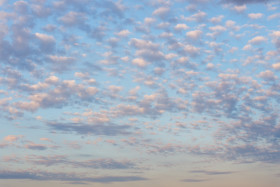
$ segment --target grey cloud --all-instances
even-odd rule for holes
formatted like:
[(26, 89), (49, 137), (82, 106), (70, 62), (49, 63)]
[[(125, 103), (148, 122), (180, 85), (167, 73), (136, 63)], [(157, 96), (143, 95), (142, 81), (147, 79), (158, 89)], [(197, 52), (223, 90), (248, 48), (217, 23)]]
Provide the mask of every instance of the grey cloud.
[(41, 181), (45, 180), (54, 181), (85, 182), (102, 183), (123, 182), (137, 181), (148, 180), (147, 178), (136, 176), (113, 176), (93, 177), (83, 177), (76, 175), (78, 174), (56, 173), (45, 172), (35, 171), (26, 171), (22, 170), (24, 171), (0, 171), (0, 179), (24, 179)]
[(130, 133), (128, 130), (130, 129), (130, 126), (126, 125), (118, 125), (109, 123), (107, 124), (88, 124), (68, 123), (62, 123), (50, 122), (47, 124), (51, 129), (55, 130), (67, 132), (75, 132), (79, 134), (86, 134), (91, 135), (89, 134), (101, 135), (114, 136), (131, 134)]
[(100, 169), (122, 169), (120, 170), (128, 169), (132, 169), (136, 167), (136, 164), (130, 161), (119, 161), (112, 159), (107, 158), (109, 159), (104, 158), (100, 159), (82, 160), (71, 160), (67, 158), (68, 157), (62, 155), (44, 156), (38, 156), (32, 155), (34, 156), (30, 156), (26, 157), (26, 160), (32, 163), (37, 165), (52, 166), (61, 164), (64, 165), (75, 167), (85, 168)]
[(185, 179), (181, 181), (184, 181), (182, 182), (195, 183), (202, 182), (209, 181), (209, 179)]
[(202, 173), (208, 175), (222, 175), (231, 174), (235, 172), (227, 171), (214, 171), (200, 170), (193, 170), (189, 172), (194, 173)]
[(107, 31), (106, 27), (102, 26), (97, 26), (99, 27), (93, 28), (90, 32), (90, 37), (91, 37), (97, 40), (98, 41), (102, 41), (106, 35), (106, 31)]
[(124, 16), (124, 12), (125, 6), (120, 3), (122, 2), (116, 2), (109, 0), (105, 0), (103, 1), (95, 3), (97, 4), (97, 6), (103, 7), (101, 8), (105, 8), (101, 14), (103, 16), (109, 16), (123, 18)]
[(46, 6), (47, 5), (43, 5), (33, 4), (32, 6), (31, 4), (32, 13), (39, 17), (40, 17), (44, 18), (49, 16), (50, 14), (51, 16), (52, 11), (51, 13), (51, 8)]
[(112, 159), (98, 159), (94, 160), (89, 160), (84, 162), (76, 163), (72, 163), (75, 165), (83, 167), (95, 168), (106, 169), (129, 169), (134, 168), (135, 165), (131, 162), (126, 161), (120, 162), (122, 161), (116, 161)]
[(74, 27), (80, 28), (80, 29), (85, 31), (88, 32), (90, 31), (90, 26), (86, 23), (87, 19), (88, 19), (86, 14), (85, 13), (70, 11), (72, 12), (69, 12), (63, 16), (59, 18), (59, 21), (63, 23), (66, 27), (71, 27), (76, 28)]
[(48, 147), (44, 145), (34, 144), (29, 144), (25, 146), (27, 149), (36, 150), (46, 150), (47, 148)]

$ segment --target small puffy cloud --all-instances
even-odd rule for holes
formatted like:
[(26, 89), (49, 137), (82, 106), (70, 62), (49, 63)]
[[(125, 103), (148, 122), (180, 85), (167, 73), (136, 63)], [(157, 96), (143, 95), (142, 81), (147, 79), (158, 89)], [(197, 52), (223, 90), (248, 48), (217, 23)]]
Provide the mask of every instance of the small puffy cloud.
[(35, 37), (40, 41), (40, 49), (45, 52), (49, 52), (53, 51), (55, 44), (55, 38), (53, 36), (40, 33), (35, 33)]
[(190, 31), (186, 33), (186, 36), (190, 38), (195, 40), (199, 39), (202, 34), (202, 31), (198, 30), (192, 30), (194, 31)]
[(144, 19), (144, 23), (148, 25), (152, 24), (156, 22), (156, 20), (157, 19), (148, 17)]
[(209, 68), (209, 70), (214, 68), (216, 66), (212, 63), (208, 63), (206, 66), (208, 70)]
[(168, 53), (170, 54), (166, 54), (165, 57), (165, 58), (169, 60), (174, 58), (178, 56), (179, 55), (172, 53)]
[(257, 36), (252, 39), (248, 41), (250, 42), (247, 43), (255, 45), (265, 42), (267, 39), (265, 37), (261, 36)]
[(131, 32), (128, 30), (123, 30), (119, 32), (116, 34), (120, 37), (127, 37)]
[(237, 12), (243, 12), (247, 9), (246, 5), (238, 5), (240, 6), (237, 5), (233, 7), (233, 11), (234, 10)]
[(50, 15), (51, 11), (51, 9), (41, 5), (36, 4), (38, 5), (33, 4), (31, 7), (32, 10), (34, 14), (40, 17), (48, 17), (46, 16)]
[(41, 141), (45, 141), (52, 142), (52, 140), (48, 138), (42, 137), (44, 138), (40, 138)]
[(147, 66), (148, 65), (148, 61), (147, 63), (144, 59), (140, 58), (136, 58), (132, 60), (132, 63), (137, 66), (142, 68)]
[(245, 45), (242, 49), (246, 51), (247, 50), (251, 50), (252, 49), (252, 45), (248, 44), (246, 45)]
[(57, 83), (59, 80), (59, 78), (53, 75), (45, 79), (45, 82), (51, 84)]
[(110, 85), (108, 88), (110, 92), (117, 93), (119, 92), (124, 88), (120, 86)]
[(65, 24), (67, 26), (72, 26), (82, 24), (84, 24), (84, 22), (86, 19), (86, 18), (84, 14), (79, 12), (74, 12), (72, 11), (66, 14), (62, 17), (59, 18), (59, 20)]
[(173, 28), (177, 31), (179, 31), (189, 29), (189, 27), (185, 24), (178, 24)]
[(273, 31), (271, 35), (271, 36), (276, 38), (280, 38), (280, 31)]
[(16, 12), (23, 14), (26, 14), (28, 12), (29, 4), (27, 2), (23, 1), (17, 1), (13, 4), (14, 6), (14, 10), (15, 8)]
[(129, 45), (131, 45), (135, 47), (136, 48), (140, 49), (144, 49), (153, 50), (158, 49), (159, 45), (154, 43), (150, 41), (138, 39), (136, 38), (132, 38), (129, 43)]
[(7, 136), (4, 138), (4, 141), (11, 142), (17, 141), (19, 139), (23, 137), (24, 136), (20, 136), (11, 135)]
[(157, 50), (153, 50), (141, 49), (143, 50), (138, 50), (136, 51), (136, 55), (143, 59), (148, 61), (151, 62), (158, 62), (164, 60), (165, 56), (164, 55), (161, 51)]
[(224, 17), (223, 15), (218, 15), (220, 16), (212, 17), (210, 20), (210, 22), (215, 23), (213, 24), (220, 23)]
[(272, 71), (268, 70), (264, 71), (259, 73), (259, 77), (263, 78), (264, 80), (271, 81), (276, 79), (276, 77)]
[(48, 35), (40, 33), (35, 33), (36, 38), (37, 38), (41, 41), (47, 43), (51, 43), (55, 42), (55, 40), (53, 36)]
[(201, 11), (197, 12), (196, 14), (194, 14), (191, 16), (185, 19), (188, 21), (190, 21), (203, 22), (207, 16), (207, 14), (205, 12)]
[(213, 32), (222, 32), (226, 31), (226, 28), (220, 25), (216, 25), (218, 26), (209, 27), (209, 29)]
[(252, 19), (259, 19), (263, 17), (263, 14), (261, 13), (251, 13), (247, 15), (249, 16), (248, 17)]
[(171, 38), (175, 35), (173, 33), (169, 32), (164, 32), (158, 36), (162, 37), (160, 38)]
[(276, 47), (276, 48), (280, 49), (280, 31), (274, 31), (271, 33), (272, 39), (272, 43), (274, 43)]
[(187, 45), (184, 47), (184, 51), (191, 55), (192, 56), (197, 56), (199, 54), (200, 50), (201, 49), (191, 45)]
[(276, 70), (280, 70), (280, 62), (272, 64), (272, 68), (274, 68)]
[(75, 58), (71, 57), (63, 56), (49, 55), (48, 58), (49, 61), (53, 63), (52, 64), (51, 68), (54, 70), (59, 72), (64, 71), (69, 68), (71, 64), (75, 61)]
[(74, 72), (76, 73), (74, 74), (76, 78), (77, 77), (82, 79), (86, 79), (89, 78), (89, 73), (85, 72), (87, 73), (78, 72)]
[(280, 18), (280, 13), (275, 13), (277, 14), (273, 14), (267, 17), (268, 20), (277, 19), (275, 18)]
[(236, 22), (231, 20), (227, 20), (225, 24), (225, 26), (231, 30), (237, 31), (241, 29), (241, 27), (237, 25), (236, 26)]
[(153, 15), (159, 16), (161, 16), (159, 17), (164, 16), (169, 13), (170, 9), (171, 8), (165, 7), (161, 7), (157, 9), (153, 12)]
[(226, 23), (226, 27), (231, 27), (235, 26), (236, 22), (231, 20), (227, 20)]

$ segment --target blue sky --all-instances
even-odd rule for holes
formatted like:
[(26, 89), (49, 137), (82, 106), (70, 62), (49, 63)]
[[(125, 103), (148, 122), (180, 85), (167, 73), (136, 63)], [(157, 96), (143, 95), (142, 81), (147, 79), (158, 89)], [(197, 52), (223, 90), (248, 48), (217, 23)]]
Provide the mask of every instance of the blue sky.
[(0, 185), (9, 187), (62, 186), (69, 187), (94, 186), (98, 187), (113, 186), (152, 186), (233, 187), (237, 186), (258, 187), (275, 187), (279, 186), (280, 140), (279, 110), (280, 94), (279, 74), (280, 68), (280, 53), (279, 2), (275, 0), (140, 0), (95, 0), (44, 0), (14, 1), (0, 0), (0, 124)]

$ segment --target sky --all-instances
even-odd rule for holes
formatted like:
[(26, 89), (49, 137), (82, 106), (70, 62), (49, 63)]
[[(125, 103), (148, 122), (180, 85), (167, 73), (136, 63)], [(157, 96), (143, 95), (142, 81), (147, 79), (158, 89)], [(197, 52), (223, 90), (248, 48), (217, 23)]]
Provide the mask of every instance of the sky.
[(280, 2), (276, 0), (28, 0), (24, 1), (0, 0), (0, 186), (7, 187), (124, 187), (128, 186), (177, 187), (279, 187), (280, 181), (280, 31)]

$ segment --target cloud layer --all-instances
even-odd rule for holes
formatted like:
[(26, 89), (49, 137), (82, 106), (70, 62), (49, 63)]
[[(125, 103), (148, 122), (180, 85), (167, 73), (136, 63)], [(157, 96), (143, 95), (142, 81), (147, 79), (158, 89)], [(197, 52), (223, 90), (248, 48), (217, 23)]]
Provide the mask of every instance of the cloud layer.
[[(199, 185), (227, 186), (220, 178), (225, 177), (229, 183), (244, 173), (248, 175), (260, 175), (261, 167), (266, 176), (263, 184), (269, 186), (269, 181), (278, 182), (280, 158), (280, 137), (279, 108), (280, 86), (279, 81), (280, 57), (279, 2), (271, 0), (218, 0), (214, 1), (204, 0), (195, 1), (183, 0), (123, 1), (101, 0), (94, 1), (86, 0), (34, 0), (32, 1), (0, 1), (1, 8), (0, 13), (0, 117), (1, 121), (0, 144), (1, 153), (0, 178), (5, 180), (12, 186), (20, 180), (26, 180), (32, 186), (32, 181), (49, 181), (68, 182), (76, 185), (97, 183), (101, 186), (107, 183), (118, 186), (141, 184), (157, 186), (184, 186), (188, 183)], [(255, 186), (259, 182), (246, 180), (246, 187)]]

